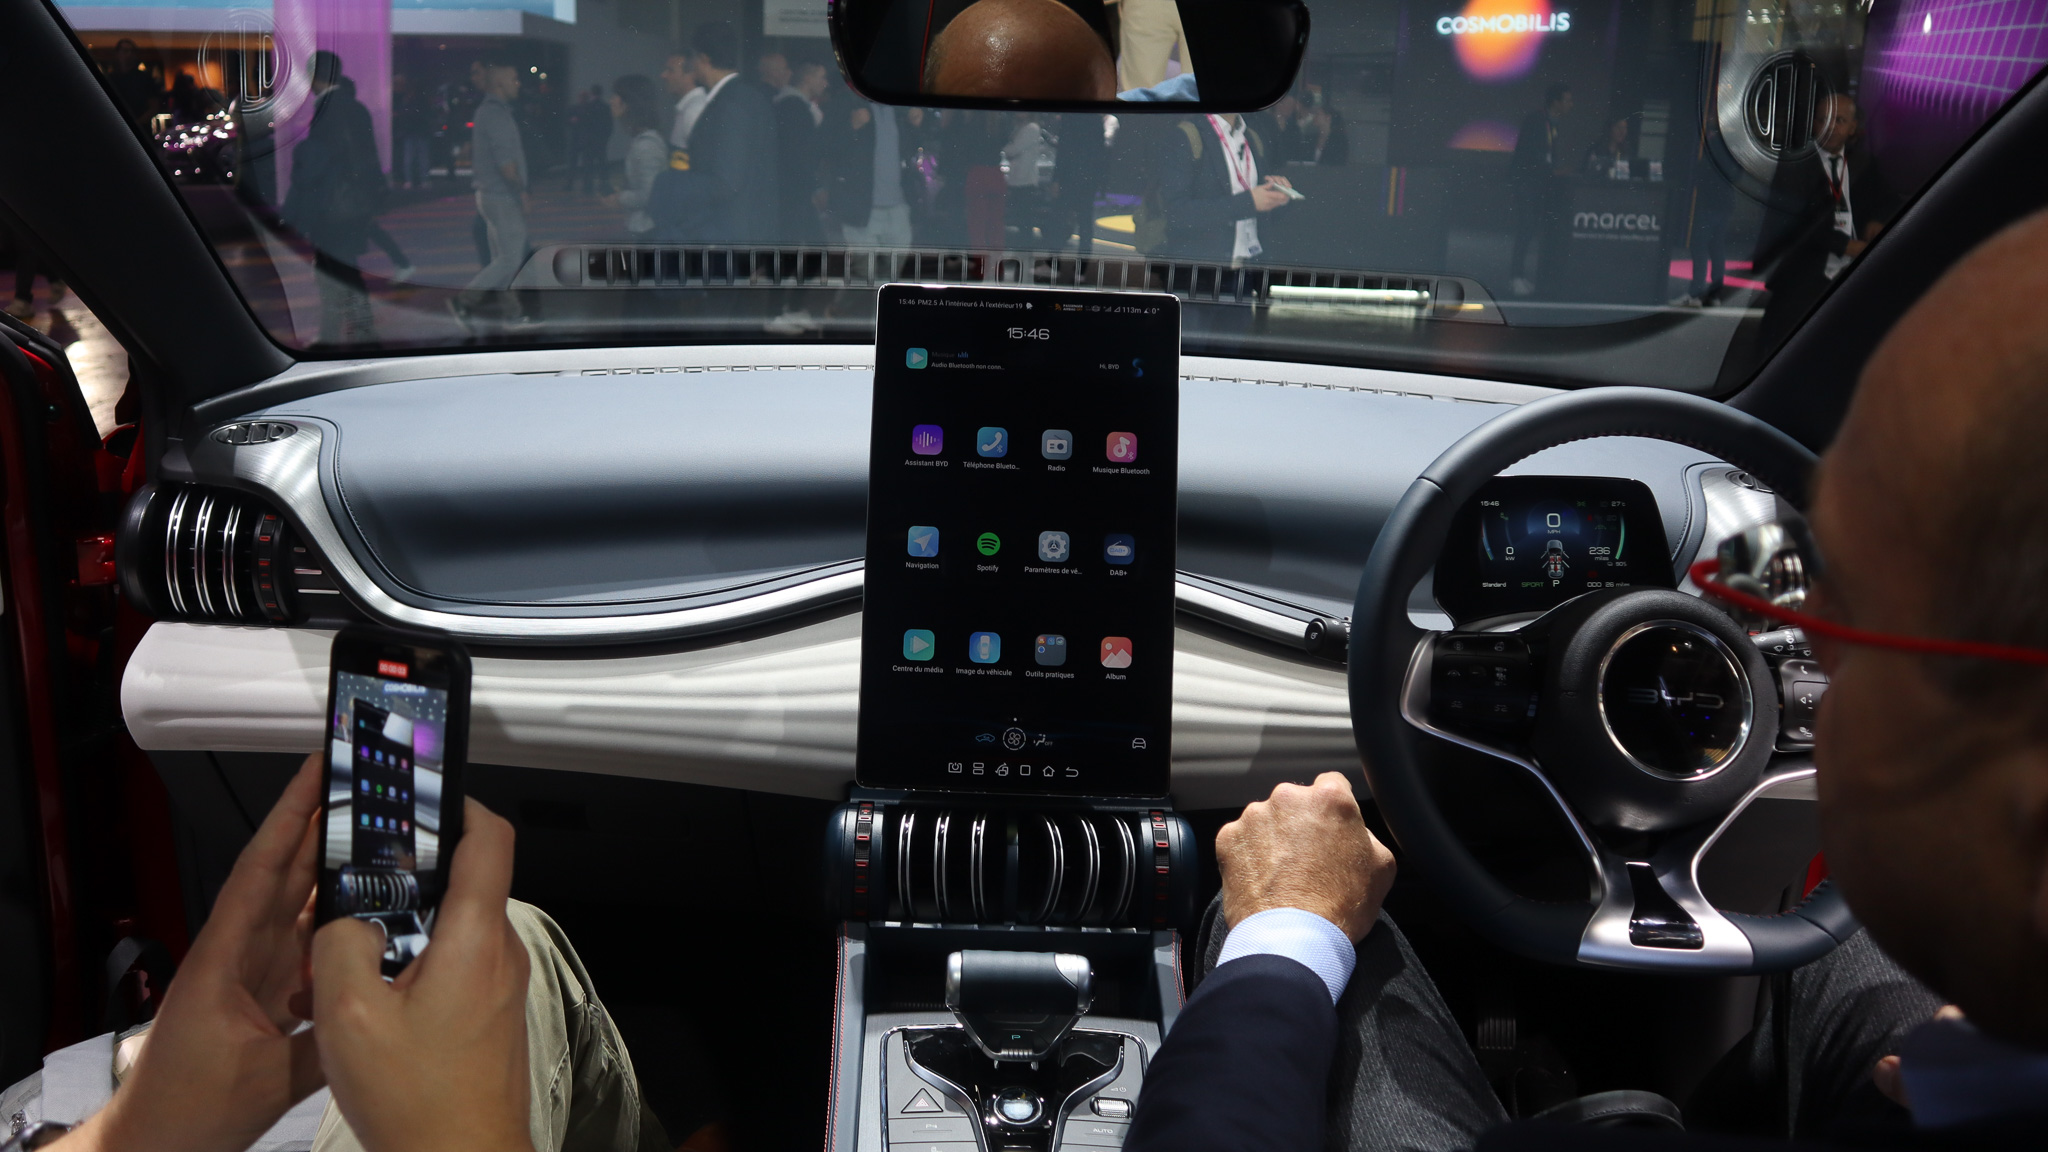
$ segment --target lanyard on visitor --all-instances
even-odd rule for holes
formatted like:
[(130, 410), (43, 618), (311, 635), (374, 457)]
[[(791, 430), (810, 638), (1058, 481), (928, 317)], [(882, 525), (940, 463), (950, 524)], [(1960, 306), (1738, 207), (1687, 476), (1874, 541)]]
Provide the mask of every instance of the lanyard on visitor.
[(1844, 179), (1837, 174), (1837, 165), (1845, 163), (1845, 157), (1837, 157), (1832, 160), (1823, 152), (1821, 158), (1824, 174), (1831, 196), (1831, 203), (1839, 208), (1843, 202), (1844, 186)]
[(1207, 117), (1223, 146), (1226, 163), (1237, 182), (1248, 192), (1253, 188), (1254, 164), (1249, 139), (1245, 137), (1239, 148), (1233, 149), (1229, 136), (1229, 130), (1222, 117), (1212, 114)]

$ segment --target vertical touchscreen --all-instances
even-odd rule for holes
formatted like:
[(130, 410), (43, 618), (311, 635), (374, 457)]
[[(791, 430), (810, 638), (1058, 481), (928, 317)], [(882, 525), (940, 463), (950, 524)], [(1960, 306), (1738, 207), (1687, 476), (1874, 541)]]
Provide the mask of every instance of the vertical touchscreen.
[[(449, 692), (397, 676), (375, 675), (335, 668), (322, 877), (333, 912), (375, 921), (386, 931), (386, 966), (403, 966), (426, 945), (426, 926), (421, 916), (436, 894), (424, 890), (439, 868), (443, 770), (448, 720)], [(383, 661), (390, 672), (411, 671), (396, 662)]]
[(890, 285), (880, 291), (872, 421), (857, 778), (866, 786), (1102, 796), (1162, 796), (1168, 791), (1172, 686), (1177, 462), (1179, 310), (1172, 296)]

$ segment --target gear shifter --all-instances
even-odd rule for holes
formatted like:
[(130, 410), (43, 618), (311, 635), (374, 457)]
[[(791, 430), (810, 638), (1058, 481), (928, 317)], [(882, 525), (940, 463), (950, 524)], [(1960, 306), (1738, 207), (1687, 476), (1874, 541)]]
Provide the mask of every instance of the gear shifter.
[(985, 1055), (998, 1062), (1037, 1062), (1049, 1054), (1092, 1005), (1092, 965), (1084, 955), (966, 949), (948, 955), (944, 1002)]

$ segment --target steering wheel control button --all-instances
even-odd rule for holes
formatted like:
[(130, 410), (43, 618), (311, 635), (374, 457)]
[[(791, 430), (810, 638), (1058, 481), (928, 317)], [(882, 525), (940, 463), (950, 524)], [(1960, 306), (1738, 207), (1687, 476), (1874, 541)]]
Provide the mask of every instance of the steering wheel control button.
[(1809, 751), (1814, 744), (1818, 707), (1830, 683), (1816, 661), (1788, 659), (1778, 664), (1777, 673), (1780, 685), (1782, 707), (1778, 746), (1781, 751)]
[(1099, 1117), (1118, 1120), (1128, 1120), (1134, 1112), (1133, 1103), (1128, 1099), (1098, 1098), (1091, 1103), (1092, 1111)]
[(1431, 672), (1430, 721), (1439, 728), (1462, 735), (1517, 740), (1528, 735), (1537, 715), (1537, 676), (1530, 642), (1518, 637), (1480, 633), (1451, 633), (1438, 638), (1432, 656)]
[(1611, 740), (1636, 766), (1655, 775), (1678, 780), (1696, 779), (1720, 770), (1740, 752), (1750, 733), (1754, 704), (1745, 671), (1719, 637), (1688, 622), (1662, 621), (1641, 624), (1623, 633), (1602, 662), (1599, 679), (1601, 716)]
[(1039, 1119), (1043, 1109), (1040, 1097), (1028, 1087), (1013, 1086), (999, 1090), (994, 1099), (992, 1109), (995, 1116), (1004, 1124), (1015, 1126), (1026, 1126)]

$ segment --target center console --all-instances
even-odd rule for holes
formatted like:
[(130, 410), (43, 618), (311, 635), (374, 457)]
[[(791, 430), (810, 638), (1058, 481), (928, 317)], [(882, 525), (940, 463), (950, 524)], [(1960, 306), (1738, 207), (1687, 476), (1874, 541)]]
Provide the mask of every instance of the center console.
[(832, 1152), (1049, 1152), (1120, 1147), (1141, 1093), (1145, 1070), (1183, 1002), (1181, 933), (1193, 920), (1198, 865), (1192, 829), (1166, 808), (1133, 803), (950, 797), (858, 790), (828, 823), (826, 900), (841, 922), (827, 1148)]

